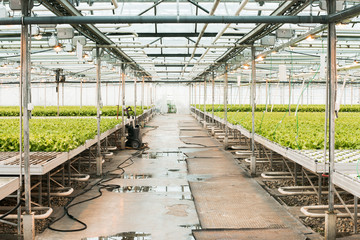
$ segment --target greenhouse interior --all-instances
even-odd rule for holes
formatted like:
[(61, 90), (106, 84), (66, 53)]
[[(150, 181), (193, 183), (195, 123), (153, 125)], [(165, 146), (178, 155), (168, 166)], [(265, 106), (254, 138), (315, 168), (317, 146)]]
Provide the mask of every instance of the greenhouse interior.
[(0, 239), (150, 240), (211, 240), (222, 239), (307, 240), (360, 239), (360, 223), (358, 205), (360, 194), (360, 0), (63, 0), (1, 0), (0, 8)]

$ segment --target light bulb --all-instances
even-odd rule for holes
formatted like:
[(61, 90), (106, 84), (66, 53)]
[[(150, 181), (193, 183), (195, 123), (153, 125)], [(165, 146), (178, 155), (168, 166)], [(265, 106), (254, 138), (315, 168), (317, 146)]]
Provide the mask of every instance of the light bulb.
[(259, 61), (263, 61), (265, 59), (261, 56), (260, 56), (256, 59)]
[(38, 34), (33, 37), (37, 40), (41, 40), (42, 39), (42, 35), (40, 34)]
[(58, 52), (62, 51), (61, 45), (59, 44), (58, 46), (57, 44), (54, 48), (55, 51)]
[(313, 41), (314, 39), (315, 38), (311, 35), (310, 35), (305, 39), (308, 41)]

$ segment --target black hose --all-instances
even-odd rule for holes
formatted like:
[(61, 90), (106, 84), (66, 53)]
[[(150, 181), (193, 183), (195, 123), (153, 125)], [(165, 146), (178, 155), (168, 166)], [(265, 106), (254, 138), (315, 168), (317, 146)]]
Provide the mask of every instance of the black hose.
[[(130, 166), (134, 163), (132, 158), (137, 156), (143, 153), (146, 149), (141, 149), (122, 162), (114, 169), (107, 172), (94, 184), (88, 188), (82, 191), (76, 195), (70, 198), (70, 200), (64, 207), (64, 211), (63, 215), (51, 222), (48, 226), (49, 229), (54, 231), (61, 232), (75, 232), (82, 231), (87, 229), (87, 224), (69, 213), (69, 209), (77, 205), (94, 200), (102, 196), (102, 189), (110, 189), (119, 188), (121, 185), (111, 184), (104, 184), (114, 179), (119, 178), (125, 173), (125, 168)], [(74, 221), (82, 225), (82, 227), (75, 229), (58, 229), (51, 226), (60, 220), (65, 217), (67, 216)], [(81, 201), (76, 203), (71, 204), (76, 198), (92, 190), (96, 186), (98, 186), (98, 195)], [(121, 172), (115, 176), (110, 178), (106, 178), (110, 173), (117, 170), (121, 170)], [(132, 162), (122, 167), (123, 163), (124, 164), (129, 161)]]
[(3, 219), (9, 215), (21, 206), (22, 200), (20, 200), (15, 207), (10, 210), (4, 214), (0, 216), (0, 219)]

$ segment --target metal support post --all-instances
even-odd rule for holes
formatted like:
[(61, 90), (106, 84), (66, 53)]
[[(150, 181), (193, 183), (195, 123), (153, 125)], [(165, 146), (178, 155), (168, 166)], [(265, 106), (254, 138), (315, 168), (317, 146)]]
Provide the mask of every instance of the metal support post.
[[(30, 25), (24, 24), (21, 27), (21, 48), (20, 59), (21, 69), (22, 93), (23, 97), (22, 98), (23, 102), (21, 103), (23, 108), (23, 123), (24, 135), (23, 139), (24, 165), (24, 171), (25, 193), (24, 191), (25, 199), (25, 213), (23, 216), (24, 240), (31, 240), (35, 238), (35, 232), (34, 215), (31, 211), (31, 190), (30, 167), (30, 155), (29, 157), (30, 149), (29, 136), (30, 132), (29, 127), (29, 121), (30, 113), (28, 103), (29, 105), (29, 94), (30, 80), (31, 78), (29, 68), (30, 64), (29, 45), (29, 38), (30, 40), (29, 31)], [(27, 1), (23, 1), (21, 5), (22, 5), (22, 16), (25, 17), (30, 15), (29, 6)]]
[(255, 111), (256, 83), (256, 78), (255, 59), (255, 48), (253, 45), (251, 48), (251, 53), (252, 57), (251, 59), (252, 63), (251, 70), (252, 70), (251, 75), (251, 81), (252, 79), (251, 86), (251, 95), (250, 99), (252, 110), (252, 122), (251, 141), (251, 152), (252, 150), (250, 165), (251, 176), (256, 176), (256, 165), (255, 146), (254, 138), (255, 134)]
[(228, 92), (228, 75), (227, 70), (228, 72), (228, 66), (226, 62), (225, 66), (224, 81), (224, 114), (225, 130), (224, 147), (226, 150), (228, 147), (228, 129), (227, 114), (227, 110)]
[(156, 105), (156, 84), (157, 86), (156, 82), (153, 86), (153, 90), (152, 88), (153, 92), (153, 104)]
[(241, 105), (241, 75), (239, 75), (238, 78), (238, 91), (239, 97), (238, 95), (239, 99), (238, 98), (239, 101), (239, 108)]
[[(329, 177), (329, 208), (325, 218), (325, 240), (332, 240), (336, 239), (336, 220), (337, 216), (334, 210), (334, 199), (335, 187), (333, 182), (334, 164), (335, 156), (334, 152), (335, 146), (335, 112), (336, 90), (337, 79), (336, 52), (336, 31), (335, 22), (328, 23), (328, 61), (327, 74), (328, 94), (328, 98), (325, 104), (328, 104), (329, 114)], [(336, 9), (336, 1), (331, 0), (327, 0), (327, 4), (328, 14), (335, 13)]]
[(142, 76), (142, 80), (141, 91), (141, 109), (144, 110), (144, 91), (145, 85), (144, 76)]
[(107, 107), (108, 103), (108, 83), (105, 84), (106, 86), (105, 85), (106, 89), (105, 88), (106, 92), (105, 104)]
[(297, 167), (297, 163), (295, 161), (294, 164), (294, 178), (295, 186), (299, 185), (298, 184), (298, 175), (297, 171), (298, 171)]
[(266, 80), (266, 92), (265, 90), (266, 94), (265, 98), (266, 96), (265, 103), (266, 106), (265, 107), (265, 112), (267, 112), (268, 106), (268, 98), (269, 100), (268, 95), (269, 87), (268, 86), (269, 82), (268, 84), (268, 80)]
[(60, 100), (60, 87), (59, 82), (55, 83), (57, 84), (56, 88), (57, 92), (57, 115), (59, 118), (59, 114), (60, 108), (59, 110)]
[(196, 98), (196, 85), (198, 84), (194, 83), (194, 100), (195, 112), (197, 107)]
[(80, 86), (80, 110), (82, 107), (82, 89), (83, 91), (82, 87), (83, 83), (83, 79), (81, 79)]
[(212, 71), (212, 119), (213, 123), (215, 122), (214, 117), (214, 111), (215, 95), (215, 82), (214, 71)]
[[(126, 132), (125, 129), (125, 118), (124, 111), (126, 107), (125, 104), (125, 66), (123, 63), (121, 66), (121, 73), (122, 91), (122, 126), (121, 143), (121, 149), (125, 149)], [(151, 95), (151, 99), (152, 101), (152, 97)]]
[(204, 118), (203, 125), (206, 130), (207, 123), (206, 118), (205, 112), (206, 114), (206, 108), (207, 92), (207, 84), (206, 75), (204, 78), (204, 109), (203, 107), (204, 114)]
[(51, 189), (50, 191), (51, 186), (50, 186), (51, 184), (50, 173), (49, 171), (46, 175), (46, 184), (47, 190), (46, 188), (47, 194), (46, 192), (47, 200), (47, 206), (50, 207), (51, 205)]
[(100, 81), (101, 73), (101, 67), (100, 50), (97, 46), (96, 49), (96, 66), (97, 80), (96, 84), (97, 102), (97, 152), (96, 161), (97, 171), (96, 171), (98, 176), (102, 175), (102, 159), (101, 154), (100, 135), (100, 124), (101, 118), (100, 101), (101, 96), (100, 95), (101, 88), (100, 84), (101, 80)]
[(136, 119), (137, 111), (136, 113), (137, 101), (137, 80), (135, 76), (134, 81), (134, 119), (133, 126), (135, 127), (136, 123)]
[(354, 233), (357, 234), (358, 228), (357, 230), (358, 226), (357, 228), (358, 212), (358, 197), (354, 196)]
[(189, 90), (189, 110), (191, 108), (192, 102), (192, 95), (191, 86), (193, 85), (189, 84), (188, 86)]
[(322, 202), (322, 198), (321, 200), (322, 196), (322, 174), (318, 174), (318, 203), (320, 206)]
[(152, 107), (153, 103), (153, 89), (152, 91), (153, 87), (153, 84), (151, 83), (149, 87), (149, 91), (150, 95), (149, 93), (150, 99), (150, 104)]
[(290, 72), (289, 79), (289, 101), (288, 105), (289, 117), (291, 114), (291, 74)]
[(62, 83), (62, 106), (64, 106), (64, 83)]
[(46, 82), (44, 85), (44, 108), (46, 108), (46, 98), (47, 100), (46, 91)]

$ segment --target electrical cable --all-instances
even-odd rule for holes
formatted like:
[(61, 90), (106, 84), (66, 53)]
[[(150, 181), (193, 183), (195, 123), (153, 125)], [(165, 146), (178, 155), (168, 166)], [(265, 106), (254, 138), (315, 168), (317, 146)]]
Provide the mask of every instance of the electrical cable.
[(22, 200), (20, 200), (15, 207), (10, 210), (4, 214), (0, 216), (0, 220), (4, 219), (6, 217), (16, 210), (21, 206)]
[[(85, 186), (84, 190), (72, 197), (70, 197), (70, 201), (64, 206), (64, 213), (60, 217), (49, 223), (48, 228), (51, 230), (59, 232), (78, 232), (87, 229), (87, 224), (69, 213), (69, 209), (77, 205), (94, 200), (102, 196), (102, 189), (113, 189), (121, 186), (120, 185), (114, 184), (103, 184), (120, 177), (125, 173), (125, 168), (130, 166), (134, 163), (132, 158), (137, 156), (143, 153), (146, 148), (140, 150), (133, 154), (118, 165), (115, 169), (107, 171), (98, 181), (86, 189), (87, 186)], [(82, 227), (75, 229), (58, 229), (51, 226), (60, 220), (65, 217), (67, 216), (74, 221), (82, 225)], [(76, 203), (71, 204), (76, 198), (92, 190), (92, 189), (98, 185), (98, 195), (92, 197), (81, 201)], [(117, 170), (121, 170), (122, 172), (113, 177), (106, 178), (108, 175)], [(126, 165), (122, 167), (122, 165), (130, 160), (132, 162)]]

